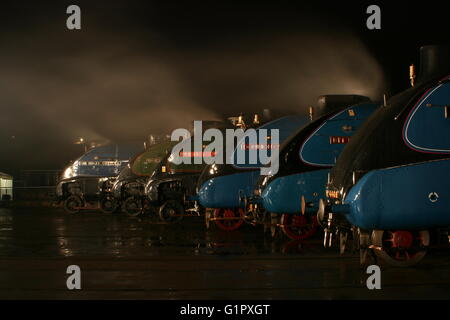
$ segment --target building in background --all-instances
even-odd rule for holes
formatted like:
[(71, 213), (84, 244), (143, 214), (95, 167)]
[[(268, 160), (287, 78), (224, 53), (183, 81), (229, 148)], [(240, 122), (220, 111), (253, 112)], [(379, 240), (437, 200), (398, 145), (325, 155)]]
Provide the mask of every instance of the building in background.
[(13, 198), (13, 178), (12, 176), (5, 173), (0, 172), (0, 199), (1, 201), (8, 200), (12, 200)]

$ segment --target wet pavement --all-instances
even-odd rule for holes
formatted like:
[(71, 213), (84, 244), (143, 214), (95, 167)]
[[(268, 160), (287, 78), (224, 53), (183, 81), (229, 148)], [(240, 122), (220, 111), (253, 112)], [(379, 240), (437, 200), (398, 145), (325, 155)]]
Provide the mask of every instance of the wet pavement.
[[(86, 212), (70, 216), (57, 209), (12, 209), (2, 208), (0, 212), (0, 299), (450, 299), (450, 250), (443, 249), (431, 251), (424, 261), (414, 268), (397, 268), (381, 265), (381, 290), (368, 290), (366, 286), (367, 273), (359, 267), (357, 255), (349, 253), (339, 257), (335, 249), (322, 248), (320, 237), (304, 243), (294, 243), (281, 238), (274, 240), (264, 233), (262, 227), (245, 226), (241, 230), (230, 233), (215, 230), (207, 231), (201, 217), (189, 217), (174, 225), (164, 225), (149, 217), (131, 218), (119, 214), (109, 215), (93, 212)], [(81, 268), (81, 290), (68, 290), (66, 286), (66, 267), (74, 264)]]

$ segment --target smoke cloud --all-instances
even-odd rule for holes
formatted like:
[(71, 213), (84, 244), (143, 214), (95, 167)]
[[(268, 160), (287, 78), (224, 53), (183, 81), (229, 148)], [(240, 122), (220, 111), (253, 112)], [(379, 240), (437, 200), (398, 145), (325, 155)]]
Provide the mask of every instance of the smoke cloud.
[(0, 171), (10, 169), (59, 168), (82, 152), (81, 147), (73, 144), (76, 139), (117, 141), (138, 140), (144, 141), (149, 134), (170, 133), (172, 129), (189, 126), (193, 120), (216, 120), (243, 112), (255, 112), (268, 108), (284, 113), (305, 113), (309, 104), (313, 105), (320, 94), (363, 94), (378, 100), (383, 88), (383, 75), (380, 67), (357, 38), (348, 33), (336, 32), (292, 32), (284, 34), (256, 34), (224, 39), (203, 46), (179, 47), (156, 32), (148, 31), (144, 34), (129, 36), (125, 33), (113, 34), (92, 27), (88, 32), (73, 33), (40, 28), (29, 33), (9, 34), (5, 37), (10, 45), (2, 48), (0, 55), (0, 68), (2, 72), (0, 79), (0, 142), (3, 147)]

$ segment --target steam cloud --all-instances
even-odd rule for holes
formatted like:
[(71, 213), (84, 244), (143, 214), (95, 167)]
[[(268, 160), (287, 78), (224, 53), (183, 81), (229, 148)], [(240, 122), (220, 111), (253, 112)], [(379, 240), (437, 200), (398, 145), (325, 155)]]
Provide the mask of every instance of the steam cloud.
[(116, 141), (145, 140), (150, 133), (169, 133), (172, 129), (189, 126), (193, 120), (215, 120), (242, 112), (252, 112), (267, 108), (287, 113), (305, 113), (308, 105), (315, 105), (317, 95), (349, 93), (367, 95), (378, 100), (382, 89), (383, 77), (380, 67), (356, 38), (350, 35), (323, 33), (294, 33), (287, 35), (268, 34), (257, 37), (241, 37), (202, 47), (177, 49), (176, 44), (165, 41), (157, 34), (131, 38), (120, 35), (115, 36), (101, 31), (75, 34), (40, 30), (20, 38), (10, 35), (10, 46), (1, 48), (0, 59), (2, 74), (0, 78), (0, 142), (3, 146), (0, 171), (10, 168), (59, 168), (83, 151), (72, 143), (79, 137)]

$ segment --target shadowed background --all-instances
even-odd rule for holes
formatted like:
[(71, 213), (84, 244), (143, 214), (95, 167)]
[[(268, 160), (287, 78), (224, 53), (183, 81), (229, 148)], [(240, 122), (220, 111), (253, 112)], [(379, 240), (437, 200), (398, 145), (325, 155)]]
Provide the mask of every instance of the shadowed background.
[[(305, 113), (308, 106), (314, 104), (318, 95), (347, 93), (367, 95), (376, 100), (381, 100), (383, 92), (392, 93), (408, 86), (407, 68), (415, 59), (418, 37), (411, 40), (414, 29), (391, 24), (394, 12), (403, 12), (398, 8), (382, 8), (382, 31), (368, 31), (365, 27), (365, 3), (343, 5), (323, 3), (309, 4), (245, 2), (191, 2), (183, 4), (131, 1), (117, 1), (73, 2), (82, 8), (82, 31), (66, 30), (66, 7), (72, 2), (42, 3), (25, 1), (4, 7), (1, 13), (0, 90), (0, 143), (2, 147), (0, 170), (13, 172), (19, 169), (58, 169), (83, 152), (82, 146), (73, 144), (80, 137), (89, 140), (129, 141), (134, 140), (144, 141), (150, 133), (168, 133), (174, 128), (189, 127), (192, 120), (212, 120), (268, 108), (284, 113)], [(410, 40), (405, 46), (395, 40), (400, 34), (402, 41)], [(407, 58), (400, 57), (399, 50), (405, 50)]]

